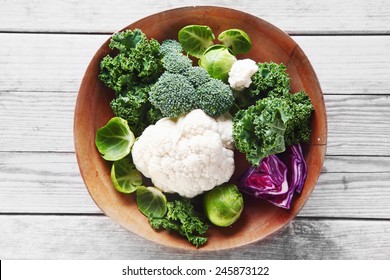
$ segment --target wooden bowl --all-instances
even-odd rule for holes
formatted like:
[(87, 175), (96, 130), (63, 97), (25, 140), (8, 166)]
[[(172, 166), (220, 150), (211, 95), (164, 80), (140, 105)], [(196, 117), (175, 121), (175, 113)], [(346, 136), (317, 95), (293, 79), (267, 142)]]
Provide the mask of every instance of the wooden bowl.
[[(300, 47), (285, 33), (271, 24), (257, 17), (232, 9), (217, 7), (206, 7), (187, 7), (170, 10), (149, 16), (129, 25), (123, 29), (139, 28), (150, 38), (154, 38), (160, 41), (168, 38), (177, 39), (177, 33), (184, 26), (191, 24), (197, 24), (210, 26), (216, 35), (229, 28), (238, 28), (247, 32), (252, 40), (253, 48), (244, 57), (249, 57), (258, 62), (269, 62), (284, 63), (287, 67), (287, 71), (291, 79), (292, 92), (303, 90), (307, 92), (315, 109), (312, 121), (312, 135), (311, 142), (303, 147), (308, 166), (308, 172), (303, 192), (295, 197), (290, 210), (285, 210), (274, 206), (264, 201), (244, 196), (245, 208), (239, 220), (233, 226), (226, 228), (211, 227), (208, 232), (209, 240), (206, 245), (197, 250), (215, 250), (231, 248), (257, 241), (275, 232), (285, 225), (295, 217), (309, 197), (319, 177), (325, 155), (327, 136), (327, 123), (325, 106), (320, 86), (315, 73), (308, 59)], [(113, 92), (103, 85), (98, 78), (100, 60), (111, 51), (108, 46), (108, 39), (95, 54), (87, 69), (80, 88), (75, 109), (74, 126), (75, 148), (80, 171), (90, 195), (103, 212), (112, 219), (127, 229), (147, 239), (168, 246), (187, 249), (191, 250), (195, 248), (180, 236), (164, 231), (156, 231), (151, 228), (147, 220), (137, 208), (134, 195), (125, 195), (115, 191), (110, 178), (110, 163), (103, 160), (95, 146), (95, 136), (97, 129), (103, 126), (113, 115), (109, 103), (113, 96)], [(240, 173), (248, 166), (242, 157), (237, 157), (236, 166), (236, 174)]]

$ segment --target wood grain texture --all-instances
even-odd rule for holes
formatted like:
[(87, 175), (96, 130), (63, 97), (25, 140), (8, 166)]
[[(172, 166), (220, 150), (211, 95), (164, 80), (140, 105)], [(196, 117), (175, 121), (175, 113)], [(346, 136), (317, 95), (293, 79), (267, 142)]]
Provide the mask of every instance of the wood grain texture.
[(390, 28), (390, 3), (386, 0), (375, 1), (375, 5), (370, 1), (361, 0), (351, 1), (339, 1), (335, 0), (323, 1), (318, 0), (314, 1), (307, 0), (297, 1), (284, 0), (280, 1), (265, 0), (261, 1), (253, 1), (249, 0), (237, 1), (228, 0), (224, 1), (207, 0), (195, 1), (182, 0), (158, 1), (143, 1), (139, 0), (125, 1), (110, 1), (106, 0), (92, 1), (65, 1), (35, 0), (31, 1), (17, 0), (10, 1), (0, 0), (0, 31), (59, 32), (113, 32), (145, 16), (165, 10), (182, 6), (203, 5), (225, 6), (253, 14), (277, 25), (285, 31), (296, 33), (364, 33), (368, 32), (389, 34)]
[[(82, 78), (89, 62), (96, 51), (109, 36), (105, 35), (47, 34), (0, 34), (0, 65), (6, 65), (0, 68), (0, 91), (40, 91), (77, 92)], [(390, 51), (390, 36), (293, 36), (294, 40), (299, 44), (308, 57), (319, 79), (324, 94), (390, 94)]]
[[(77, 94), (73, 92), (11, 92), (0, 92), (0, 117), (3, 121), (0, 125), (2, 136), (0, 140), (0, 151), (11, 151), (74, 152), (73, 133), (73, 115)], [(390, 156), (390, 109), (390, 98), (385, 95), (325, 95), (325, 99), (328, 121), (328, 134), (327, 155), (343, 155)]]
[[(101, 212), (90, 197), (79, 174), (75, 154), (69, 153), (0, 153), (0, 204), (0, 213), (70, 213), (74, 214), (81, 213), (88, 214), (93, 213), (97, 214)], [(390, 219), (390, 206), (387, 201), (390, 196), (390, 172), (389, 168), (390, 158), (364, 157), (366, 158), (339, 156), (325, 160), (324, 170), (311, 196), (299, 215), (307, 217), (360, 218)]]
[(298, 219), (293, 221), (277, 233), (261, 241), (231, 250), (227, 250), (205, 253), (198, 251), (187, 251), (174, 249), (153, 243), (125, 230), (104, 216), (16, 216), (0, 215), (0, 259), (134, 259), (386, 259), (390, 258), (390, 221), (365, 221)]

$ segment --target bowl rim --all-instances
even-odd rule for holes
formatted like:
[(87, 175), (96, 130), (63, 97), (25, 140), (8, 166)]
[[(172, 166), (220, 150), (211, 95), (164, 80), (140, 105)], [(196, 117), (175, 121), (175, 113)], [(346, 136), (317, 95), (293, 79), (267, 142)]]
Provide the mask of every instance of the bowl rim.
[[(162, 13), (169, 13), (189, 11), (218, 10), (222, 10), (229, 12), (237, 13), (260, 21), (271, 29), (284, 34), (283, 36), (287, 36), (285, 40), (290, 40), (294, 45), (293, 52), (300, 50), (303, 56), (307, 59), (306, 55), (296, 42), (291, 37), (288, 33), (280, 29), (276, 26), (265, 20), (249, 13), (234, 9), (221, 6), (207, 5), (201, 6), (184, 6), (157, 12), (137, 20), (122, 28), (110, 35), (96, 51), (88, 65), (84, 73), (79, 89), (75, 107), (73, 128), (73, 132), (75, 151), (79, 170), (85, 186), (90, 196), (101, 211), (106, 215), (126, 229), (144, 238), (159, 244), (174, 248), (188, 250), (209, 251), (224, 250), (246, 245), (263, 239), (272, 234), (276, 233), (282, 228), (288, 225), (296, 216), (306, 203), (315, 186), (320, 175), (319, 173), (313, 185), (309, 191), (307, 197), (299, 207), (293, 209), (293, 213), (290, 213), (283, 223), (273, 227), (271, 231), (258, 238), (254, 238), (238, 245), (226, 246), (220, 249), (212, 247), (204, 246), (197, 249), (192, 246), (182, 246), (182, 243), (167, 244), (162, 241), (147, 237), (141, 233), (134, 231), (126, 224), (118, 220), (108, 211), (101, 206), (95, 197), (89, 185), (89, 179), (82, 165), (82, 160), (80, 156), (81, 151), (80, 140), (81, 135), (78, 134), (78, 124), (80, 120), (78, 112), (81, 106), (80, 101), (84, 97), (80, 94), (86, 85), (87, 81), (86, 76), (89, 71), (94, 67), (94, 61), (104, 53), (107, 54), (104, 49), (107, 48), (109, 42), (113, 34), (128, 29), (141, 23)], [(310, 146), (316, 146), (319, 148), (321, 157), (320, 162), (320, 168), (324, 164), (327, 145), (327, 123), (325, 103), (323, 99), (323, 95), (318, 78), (309, 60), (307, 67), (309, 67), (314, 79), (318, 85), (319, 92), (322, 98), (322, 104), (324, 108), (325, 124), (322, 140), (320, 143), (311, 143)]]

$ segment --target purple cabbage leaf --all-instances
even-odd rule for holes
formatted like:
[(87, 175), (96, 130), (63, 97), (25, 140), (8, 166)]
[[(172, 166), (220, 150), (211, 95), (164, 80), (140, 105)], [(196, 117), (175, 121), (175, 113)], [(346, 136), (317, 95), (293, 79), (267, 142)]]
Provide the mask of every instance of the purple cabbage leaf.
[(239, 188), (244, 192), (255, 197), (264, 199), (277, 206), (288, 209), (290, 208), (292, 199), (295, 192), (301, 193), (306, 178), (307, 166), (303, 156), (302, 150), (300, 144), (294, 144), (286, 149), (286, 151), (280, 154), (272, 155), (262, 159), (257, 167), (253, 166), (249, 167), (246, 171), (240, 178)]

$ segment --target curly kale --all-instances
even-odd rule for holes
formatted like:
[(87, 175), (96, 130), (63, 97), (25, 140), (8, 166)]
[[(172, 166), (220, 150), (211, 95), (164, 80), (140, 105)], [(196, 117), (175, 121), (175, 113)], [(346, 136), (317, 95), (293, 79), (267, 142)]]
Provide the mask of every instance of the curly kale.
[(258, 70), (251, 78), (252, 82), (248, 89), (241, 92), (235, 92), (234, 95), (236, 100), (235, 103), (241, 108), (246, 108), (254, 104), (258, 100), (265, 97), (269, 96), (273, 96), (277, 97), (290, 92), (290, 79), (286, 71), (287, 68), (282, 64), (277, 64), (273, 62), (268, 63), (266, 62), (264, 63), (257, 63)]
[(115, 56), (108, 55), (103, 58), (100, 65), (100, 73), (99, 78), (104, 84), (115, 91), (116, 97), (110, 104), (114, 114), (127, 120), (130, 127), (135, 135), (139, 136), (148, 125), (156, 122), (162, 115), (157, 109), (153, 108), (148, 99), (150, 87), (156, 81), (163, 71), (159, 42), (153, 39), (148, 40), (145, 34), (138, 29), (133, 30), (127, 30), (114, 34), (110, 41), (109, 47), (117, 52)]
[(192, 204), (188, 199), (183, 199), (179, 200), (175, 200), (167, 203), (167, 214), (162, 218), (149, 217), (149, 222), (154, 229), (159, 229), (163, 228), (169, 231), (175, 231), (184, 236), (188, 239), (189, 243), (190, 242), (197, 247), (204, 245), (207, 241), (208, 238), (200, 235), (205, 234), (208, 229), (208, 225), (201, 220), (196, 213)]
[(161, 59), (160, 46), (159, 42), (153, 39), (148, 40), (145, 34), (138, 29), (133, 30), (135, 31), (128, 30), (117, 33), (113, 35), (109, 45), (111, 49), (116, 49), (120, 52), (113, 57), (109, 55), (105, 56), (101, 62), (100, 67), (100, 73), (99, 77), (107, 86), (111, 88), (117, 93), (119, 93), (136, 85), (143, 84), (149, 84), (155, 82), (162, 72), (163, 71)]
[(161, 112), (151, 106), (150, 102), (148, 100), (148, 94), (150, 90), (149, 84), (144, 86), (134, 86), (129, 90), (119, 95), (111, 101), (110, 105), (115, 115), (127, 120), (129, 127), (136, 137), (137, 136), (141, 135), (143, 130), (149, 125), (155, 123), (158, 119), (162, 118)]
[(283, 97), (285, 98), (289, 105), (290, 112), (293, 117), (289, 118), (286, 122), (285, 140), (286, 146), (290, 146), (297, 143), (306, 142), (310, 141), (311, 132), (309, 124), (311, 115), (314, 110), (309, 97), (304, 91), (293, 94), (284, 94)]
[(229, 86), (221, 81), (217, 79), (211, 78), (209, 81), (203, 84), (199, 85), (196, 89), (195, 95), (197, 107), (203, 110), (208, 115), (213, 117), (221, 115), (228, 111), (231, 107), (233, 103), (234, 99), (232, 92)]
[(273, 154), (280, 153), (284, 151), (286, 147), (295, 143), (309, 141), (310, 133), (310, 118), (313, 108), (310, 100), (304, 92), (300, 92), (293, 95), (288, 93), (278, 97), (270, 96), (259, 100), (253, 105), (244, 110), (238, 111), (233, 120), (233, 137), (235, 141), (236, 148), (241, 152), (245, 153), (248, 161), (253, 165), (257, 166), (261, 159)]

